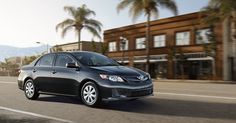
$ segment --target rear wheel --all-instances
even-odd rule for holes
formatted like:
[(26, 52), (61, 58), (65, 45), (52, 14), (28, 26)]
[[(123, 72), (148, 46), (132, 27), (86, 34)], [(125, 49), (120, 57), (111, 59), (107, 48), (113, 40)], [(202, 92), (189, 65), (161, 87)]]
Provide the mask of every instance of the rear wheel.
[(100, 103), (100, 98), (98, 89), (96, 84), (92, 82), (88, 82), (84, 84), (81, 90), (81, 99), (84, 104), (88, 106), (95, 106)]
[(39, 94), (33, 82), (33, 80), (29, 79), (29, 81), (28, 79), (24, 85), (24, 89), (25, 95), (28, 99), (34, 100), (38, 98), (39, 96)]

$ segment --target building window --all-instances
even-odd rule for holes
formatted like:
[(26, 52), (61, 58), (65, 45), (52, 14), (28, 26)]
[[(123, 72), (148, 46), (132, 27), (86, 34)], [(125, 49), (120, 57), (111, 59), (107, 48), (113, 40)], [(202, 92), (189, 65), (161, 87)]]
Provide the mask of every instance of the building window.
[(196, 35), (196, 44), (202, 44), (209, 43), (209, 38), (208, 37), (211, 33), (209, 28), (205, 29), (203, 29), (197, 30)]
[(146, 47), (145, 42), (145, 38), (136, 38), (136, 49), (145, 49)]
[(156, 35), (158, 36), (154, 36), (154, 47), (165, 47), (166, 43), (166, 35)]
[(127, 50), (128, 50), (128, 40), (122, 40), (124, 41), (120, 41), (120, 51)]
[(116, 42), (109, 42), (109, 52), (112, 52), (117, 51)]
[(190, 32), (188, 31), (184, 32), (180, 32), (176, 33), (176, 45), (180, 46), (181, 45), (189, 45), (190, 43)]

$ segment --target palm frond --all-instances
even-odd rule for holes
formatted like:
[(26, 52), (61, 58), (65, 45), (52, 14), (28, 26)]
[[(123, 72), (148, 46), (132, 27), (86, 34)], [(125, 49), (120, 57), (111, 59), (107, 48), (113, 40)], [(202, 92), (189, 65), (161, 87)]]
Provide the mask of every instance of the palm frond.
[(59, 28), (63, 29), (67, 26), (74, 25), (75, 23), (75, 21), (71, 19), (66, 19), (60, 23), (56, 25), (56, 31), (60, 30), (59, 29)]
[(85, 25), (84, 28), (85, 29), (87, 30), (92, 34), (100, 39), (101, 39), (100, 32), (99, 34), (98, 30), (96, 30), (93, 26), (89, 25)]
[(132, 4), (132, 3), (136, 1), (137, 0), (124, 0), (120, 2), (117, 7), (117, 11), (119, 14), (120, 10), (122, 10), (126, 8)]
[(177, 5), (176, 4), (175, 0), (123, 0), (118, 4), (117, 9), (118, 13), (119, 11), (129, 7), (129, 13), (132, 18), (133, 18), (133, 22), (135, 20), (140, 16), (144, 14), (145, 15), (150, 15), (156, 18), (158, 17), (159, 13), (159, 7), (168, 9), (169, 10), (174, 14), (177, 15), (178, 13)]
[(63, 39), (67, 33), (68, 32), (73, 30), (74, 28), (74, 26), (72, 25), (70, 25), (66, 27), (62, 30), (61, 35)]
[(140, 1), (137, 1), (133, 2), (133, 3), (129, 11), (129, 15), (132, 16), (133, 21), (137, 20), (137, 18), (143, 14), (144, 13), (145, 13), (144, 5), (139, 3), (141, 2)]
[(64, 9), (64, 11), (68, 12), (69, 16), (70, 14), (74, 19), (76, 17), (77, 9), (75, 7), (71, 6), (65, 6)]
[(91, 25), (92, 26), (98, 30), (100, 33), (102, 30), (102, 26), (103, 26), (101, 22), (97, 20), (91, 19), (89, 19), (85, 21), (85, 24)]
[(165, 8), (171, 11), (174, 15), (178, 15), (178, 10), (175, 0), (155, 0), (156, 2), (157, 3), (158, 3), (160, 7)]
[[(81, 32), (82, 29), (86, 29), (93, 34), (93, 35), (98, 37), (101, 38), (100, 34), (99, 34), (102, 30), (102, 23), (96, 20), (91, 18), (91, 17), (96, 15), (96, 13), (92, 10), (90, 10), (84, 3), (83, 5), (77, 8), (70, 6), (65, 6), (64, 9), (65, 11), (69, 13), (69, 14), (72, 18), (71, 19), (67, 19), (56, 25), (56, 31), (59, 31), (57, 30), (62, 29), (62, 37), (64, 37), (67, 33), (67, 32), (72, 30), (73, 28), (76, 33), (77, 36), (80, 37), (80, 36)], [(80, 39), (79, 37), (79, 41), (80, 41)]]

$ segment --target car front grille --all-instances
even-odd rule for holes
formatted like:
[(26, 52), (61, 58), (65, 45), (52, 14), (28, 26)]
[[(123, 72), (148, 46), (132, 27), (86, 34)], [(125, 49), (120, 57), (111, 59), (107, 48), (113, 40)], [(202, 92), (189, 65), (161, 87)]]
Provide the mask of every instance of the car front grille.
[(151, 95), (153, 93), (153, 89), (151, 88), (147, 88), (138, 90), (122, 89), (118, 89), (118, 93), (121, 95), (124, 95), (128, 97), (135, 97), (144, 96)]
[[(145, 81), (142, 81), (140, 79), (138, 79), (138, 76), (124, 76), (124, 79), (127, 80), (128, 82), (130, 82), (130, 83), (142, 83), (145, 82)], [(146, 77), (146, 76), (145, 76)], [(147, 80), (146, 81), (147, 81)]]

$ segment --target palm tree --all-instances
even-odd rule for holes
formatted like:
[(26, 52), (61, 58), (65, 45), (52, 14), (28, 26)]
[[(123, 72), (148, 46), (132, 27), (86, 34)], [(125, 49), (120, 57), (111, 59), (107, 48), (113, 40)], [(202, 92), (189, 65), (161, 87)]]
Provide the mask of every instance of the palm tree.
[[(233, 54), (232, 59), (234, 56), (233, 63), (236, 64), (236, 0), (210, 0), (209, 5), (203, 8), (203, 13), (207, 15), (206, 19), (205, 17), (205, 22), (206, 22), (211, 25), (213, 25), (215, 22), (227, 20), (229, 23), (230, 24), (226, 24), (227, 28), (232, 30), (228, 32), (230, 32), (231, 33), (227, 36), (231, 37), (230, 41), (231, 40), (233, 41), (232, 48)], [(236, 73), (232, 73), (232, 79), (232, 80), (236, 80), (236, 78), (233, 74), (235, 74)], [(235, 72), (235, 70), (236, 68), (233, 68)], [(235, 66), (234, 64), (233, 66)]]
[(230, 19), (236, 20), (236, 1), (234, 0), (210, 0), (209, 4), (207, 4), (209, 5), (203, 8), (203, 12), (204, 12), (208, 15), (207, 19), (206, 19), (208, 23), (213, 23), (218, 21), (223, 20), (227, 18), (232, 18)]
[(150, 66), (149, 59), (149, 53), (150, 47), (149, 49), (150, 41), (150, 24), (151, 16), (153, 16), (156, 18), (158, 17), (159, 13), (159, 8), (162, 7), (166, 8), (172, 12), (176, 15), (177, 15), (178, 11), (176, 4), (174, 0), (123, 0), (118, 4), (117, 8), (118, 12), (121, 10), (126, 9), (124, 8), (130, 7), (129, 12), (130, 16), (132, 16), (134, 22), (137, 18), (143, 14), (147, 17), (146, 28), (146, 43), (145, 41), (146, 47), (147, 62), (146, 65), (146, 71), (150, 73), (149, 66)]
[(78, 36), (78, 49), (81, 50), (80, 45), (81, 37), (81, 33), (82, 29), (86, 29), (87, 30), (95, 36), (99, 38), (99, 39), (101, 38), (100, 33), (102, 29), (101, 30), (102, 25), (100, 21), (91, 18), (91, 16), (95, 16), (96, 15), (95, 12), (87, 8), (87, 7), (84, 3), (82, 6), (77, 8), (70, 6), (65, 6), (64, 9), (72, 18), (65, 19), (65, 20), (58, 24), (57, 23), (56, 30), (57, 32), (60, 27), (62, 30), (62, 35), (60, 36), (64, 37), (67, 32), (73, 30), (75, 31)]

